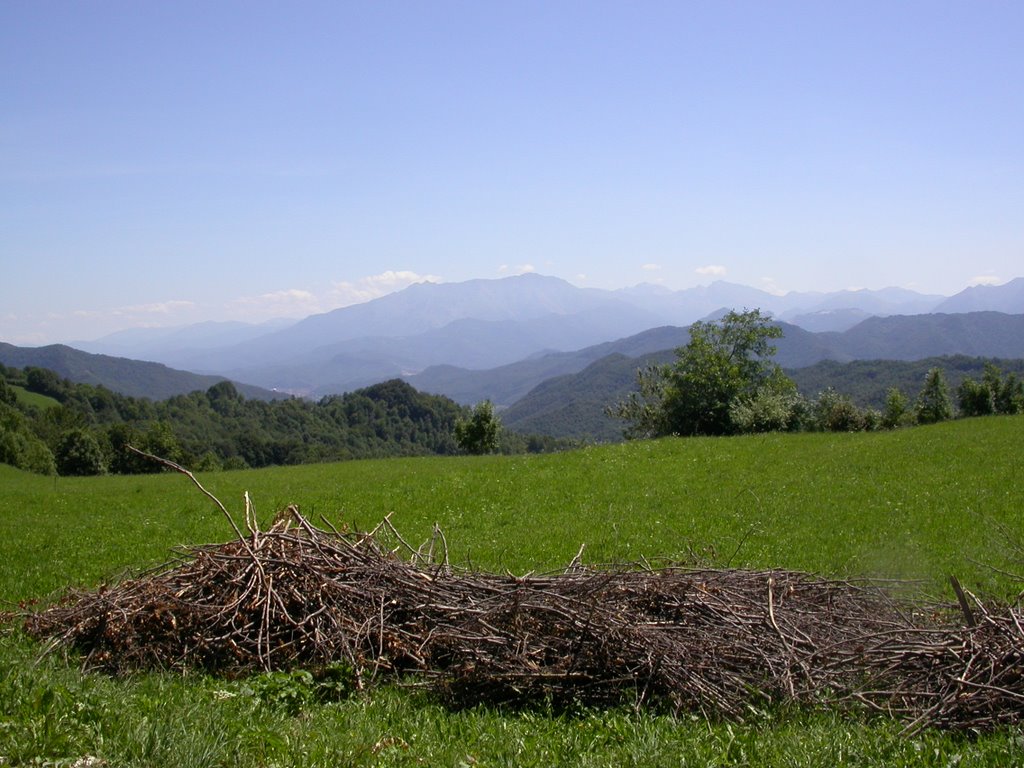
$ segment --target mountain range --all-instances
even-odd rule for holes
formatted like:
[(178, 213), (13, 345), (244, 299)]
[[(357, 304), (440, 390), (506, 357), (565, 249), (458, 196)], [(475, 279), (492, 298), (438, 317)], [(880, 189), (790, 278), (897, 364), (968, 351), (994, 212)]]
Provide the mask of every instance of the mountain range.
[[(814, 333), (780, 321), (784, 336), (776, 341), (776, 361), (786, 369), (800, 369), (828, 360), (842, 363), (857, 360), (913, 361), (931, 357), (954, 355), (1011, 359), (1024, 358), (1024, 314), (1010, 315), (998, 312), (977, 312), (960, 314), (932, 314), (912, 316), (873, 317), (844, 332)], [(489, 398), (500, 407), (516, 405), (536, 388), (555, 378), (577, 374), (592, 365), (611, 359), (618, 360), (632, 372), (647, 362), (666, 362), (672, 358), (674, 349), (685, 345), (689, 338), (688, 329), (667, 325), (622, 339), (566, 353), (555, 353), (522, 360), (490, 370), (477, 371), (445, 366), (433, 367), (406, 379), (418, 389), (447, 396), (467, 404)], [(589, 383), (584, 389), (591, 391), (595, 387)]]
[[(803, 333), (822, 335), (801, 352), (807, 364), (838, 354), (850, 360), (868, 353), (869, 344), (855, 345), (856, 334), (839, 345), (826, 334), (848, 333), (868, 323), (894, 317), (985, 310), (1024, 314), (1024, 277), (1001, 286), (979, 286), (950, 297), (922, 294), (899, 288), (821, 293), (789, 293), (782, 296), (722, 281), (676, 292), (651, 284), (613, 291), (579, 288), (557, 278), (528, 274), (509, 278), (448, 283), (420, 283), (381, 298), (288, 323), (283, 321), (268, 325), (216, 324), (158, 331), (135, 330), (72, 345), (84, 351), (159, 362), (175, 368), (227, 377), (267, 389), (314, 397), (346, 391), (400, 375), (428, 391), (447, 380), (441, 392), (465, 390), (457, 399), (466, 401), (482, 390), (464, 383), (468, 378), (487, 378), (486, 372), (557, 353), (569, 354), (666, 326), (682, 327), (730, 308), (759, 308)], [(509, 402), (529, 381), (515, 385), (500, 372), (489, 377), (511, 394), (490, 397), (497, 402)], [(882, 325), (867, 334), (888, 333)]]
[[(0, 364), (14, 368), (38, 367), (48, 369), (73, 382), (101, 386), (128, 396), (161, 400), (199, 390), (205, 390), (225, 379), (221, 376), (203, 375), (170, 368), (162, 364), (106, 355), (87, 353), (66, 345), (50, 345), (42, 347), (20, 347), (0, 342)], [(236, 389), (248, 399), (271, 400), (281, 398), (283, 394), (235, 381)]]

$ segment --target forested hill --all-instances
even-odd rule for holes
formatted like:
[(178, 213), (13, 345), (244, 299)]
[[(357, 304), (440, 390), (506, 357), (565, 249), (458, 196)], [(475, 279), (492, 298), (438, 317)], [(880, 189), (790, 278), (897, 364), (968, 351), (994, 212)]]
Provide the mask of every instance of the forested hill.
[[(566, 439), (609, 441), (622, 440), (623, 422), (605, 413), (608, 406), (624, 399), (637, 387), (637, 370), (652, 364), (660, 365), (672, 362), (676, 356), (672, 349), (636, 357), (614, 354), (599, 359), (579, 372), (556, 377), (544, 381), (502, 414), (503, 423), (512, 430)], [(912, 361), (884, 360), (860, 360), (848, 362), (825, 360), (809, 366), (784, 369), (803, 395), (811, 399), (829, 387), (849, 396), (854, 403), (862, 407), (883, 408), (888, 389), (896, 387), (913, 399), (922, 387), (927, 372), (934, 367), (942, 370), (953, 392), (965, 378), (981, 379), (986, 362), (991, 362), (1004, 372), (1024, 376), (1024, 359), (1005, 359), (952, 355)]]
[[(203, 375), (170, 368), (163, 364), (85, 352), (60, 344), (38, 347), (20, 347), (0, 342), (0, 364), (15, 368), (35, 367), (50, 370), (61, 377), (76, 382), (105, 387), (115, 392), (134, 397), (145, 397), (158, 400), (210, 387), (223, 380), (223, 376)], [(269, 400), (285, 396), (266, 389), (236, 382), (237, 389), (247, 398)]]
[[(456, 421), (468, 410), (446, 397), (421, 393), (403, 381), (391, 380), (344, 395), (326, 397), (318, 402), (296, 399), (269, 401), (247, 399), (227, 380), (202, 390), (156, 402), (122, 395), (101, 387), (71, 383), (44, 369), (11, 370), (0, 365), (0, 462), (35, 471), (65, 474), (130, 473), (160, 469), (125, 451), (126, 443), (194, 469), (255, 467), (357, 458), (454, 454), (459, 451), (454, 435)], [(516, 435), (508, 435), (503, 450), (541, 450), (555, 441), (529, 441)]]

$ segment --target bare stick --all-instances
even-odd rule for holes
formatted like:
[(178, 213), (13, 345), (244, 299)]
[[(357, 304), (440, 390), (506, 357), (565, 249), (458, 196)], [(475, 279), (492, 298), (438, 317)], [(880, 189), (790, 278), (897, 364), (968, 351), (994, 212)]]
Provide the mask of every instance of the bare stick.
[(582, 569), (582, 558), (586, 544), (582, 543), (577, 553), (565, 569), (565, 573), (570, 573)]
[(963, 589), (955, 575), (951, 575), (949, 580), (954, 591), (968, 627), (976, 627), (976, 621)]
[(233, 520), (229, 512), (219, 499), (201, 485), (193, 473), (175, 462), (142, 451), (130, 445), (126, 445), (127, 449), (136, 454), (153, 461), (188, 476), (201, 492), (213, 501), (222, 512), (228, 521), (232, 529), (240, 541), (244, 542), (244, 538), (242, 533)]

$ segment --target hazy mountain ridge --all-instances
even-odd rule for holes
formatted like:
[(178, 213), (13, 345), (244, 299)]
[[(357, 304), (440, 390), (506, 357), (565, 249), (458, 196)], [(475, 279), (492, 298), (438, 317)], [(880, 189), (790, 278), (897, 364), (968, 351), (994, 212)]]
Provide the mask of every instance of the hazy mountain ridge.
[[(621, 440), (623, 423), (605, 414), (606, 407), (625, 398), (635, 388), (637, 371), (647, 365), (669, 363), (675, 358), (674, 350), (667, 349), (635, 357), (612, 354), (595, 361), (578, 372), (543, 381), (501, 414), (505, 426), (516, 431), (553, 437), (605, 441)], [(967, 355), (948, 351), (940, 356), (909, 356), (902, 359), (871, 358), (842, 360), (823, 358), (812, 364), (795, 366), (785, 362), (794, 360), (792, 355), (783, 353), (785, 338), (779, 340), (779, 353), (776, 358), (804, 395), (812, 398), (828, 386), (852, 397), (859, 405), (882, 408), (887, 390), (895, 385), (911, 398), (915, 397), (930, 367), (942, 367), (952, 392), (966, 376), (980, 379), (985, 361), (994, 360), (1004, 371), (1024, 375), (1024, 335), (1024, 315), (1002, 315), (998, 313), (980, 313), (996, 316), (1001, 328), (994, 329), (994, 333), (1005, 332), (1007, 355)]]
[[(889, 360), (910, 361), (935, 356), (962, 355), (1011, 359), (1024, 358), (1024, 315), (985, 312), (956, 315), (927, 315), (874, 318), (843, 333), (813, 333), (786, 323), (779, 323), (784, 335), (776, 341), (776, 361), (786, 369), (800, 369), (828, 360), (842, 363), (857, 360)], [(685, 328), (665, 327), (607, 344), (599, 345), (572, 353), (519, 362), (494, 373), (444, 370), (442, 375), (430, 369), (407, 380), (423, 390), (446, 395), (460, 402), (471, 403), (490, 398), (497, 404), (517, 406), (530, 390), (531, 377), (535, 388), (551, 377), (576, 374), (607, 355), (617, 352), (638, 360), (652, 354), (671, 360), (673, 349), (686, 344), (689, 334)], [(506, 389), (487, 389), (496, 382), (515, 382), (514, 399), (503, 399)]]
[[(452, 384), (452, 366), (478, 371), (541, 358), (552, 351), (571, 353), (611, 339), (621, 339), (658, 326), (687, 326), (695, 320), (719, 315), (728, 308), (760, 308), (784, 321), (797, 318), (816, 330), (846, 331), (856, 319), (872, 320), (875, 313), (914, 314), (958, 297), (929, 296), (898, 288), (830, 293), (791, 293), (781, 296), (723, 281), (675, 292), (649, 284), (615, 291), (578, 288), (558, 278), (530, 274), (494, 280), (474, 280), (458, 283), (421, 283), (368, 302), (309, 317), (262, 334), (252, 327), (209, 327), (205, 339), (199, 326), (146, 342), (144, 335), (109, 338), (88, 344), (92, 351), (105, 352), (104, 342), (118, 355), (157, 361), (178, 368), (230, 377), (271, 389), (316, 396), (350, 390), (395, 376), (424, 376), (416, 386), (428, 386), (440, 365), (442, 376)], [(1017, 306), (1024, 313), (1024, 279), (1001, 286), (970, 290), (969, 302)], [(799, 353), (804, 365), (831, 355), (840, 360), (863, 355), (845, 350), (813, 351), (824, 342), (811, 340)], [(509, 398), (523, 394), (525, 380), (507, 387)], [(593, 360), (581, 357), (571, 371), (554, 366), (551, 370), (568, 373)], [(238, 340), (227, 344), (214, 343), (215, 335)], [(473, 390), (457, 384), (466, 397)], [(790, 337), (808, 331), (793, 330)]]
[[(0, 363), (13, 368), (37, 367), (52, 370), (60, 376), (74, 382), (101, 386), (124, 395), (160, 400), (198, 390), (205, 390), (224, 380), (224, 376), (207, 376), (173, 369), (159, 363), (89, 353), (64, 345), (51, 345), (43, 347), (23, 348), (0, 342)], [(234, 382), (237, 389), (247, 398), (265, 400), (285, 397), (285, 395), (247, 384)]]
[[(636, 369), (651, 361), (671, 361), (674, 349), (688, 342), (688, 329), (665, 325), (611, 342), (604, 342), (573, 351), (534, 356), (491, 369), (474, 371), (453, 366), (435, 366), (406, 379), (422, 392), (446, 395), (465, 405), (487, 399), (507, 408), (502, 414), (511, 428), (543, 434), (611, 439), (607, 430), (618, 426), (600, 422), (600, 410), (634, 385)], [(876, 318), (844, 333), (814, 333), (780, 322), (785, 335), (777, 341), (777, 361), (789, 371), (800, 371), (827, 361), (833, 366), (861, 358), (897, 368), (896, 360), (912, 361), (933, 355), (969, 355), (1024, 360), (1024, 315), (985, 312), (954, 315)], [(174, 370), (160, 364), (87, 353), (62, 345), (38, 348), (22, 348), (0, 343), (0, 363), (15, 367), (37, 366), (48, 368), (73, 381), (100, 384), (118, 392), (157, 400), (196, 390), (204, 390), (223, 379), (219, 376), (205, 376)], [(238, 383), (245, 397), (267, 399), (283, 395)], [(358, 356), (350, 359), (335, 355), (331, 364), (353, 367), (365, 360)], [(359, 343), (371, 348), (376, 340), (369, 339)], [(367, 382), (381, 381), (366, 373)]]
[(414, 336), (400, 337), (361, 337), (318, 347), (301, 355), (285, 358), (274, 364), (229, 369), (225, 372), (235, 378), (273, 386), (314, 396), (336, 393), (384, 379), (407, 375), (438, 364), (452, 365), (469, 369), (484, 370), (511, 363), (551, 350), (570, 350), (598, 343), (616, 335), (624, 327), (635, 333), (649, 327), (657, 318), (625, 305), (569, 314), (554, 314), (517, 321), (464, 318)]

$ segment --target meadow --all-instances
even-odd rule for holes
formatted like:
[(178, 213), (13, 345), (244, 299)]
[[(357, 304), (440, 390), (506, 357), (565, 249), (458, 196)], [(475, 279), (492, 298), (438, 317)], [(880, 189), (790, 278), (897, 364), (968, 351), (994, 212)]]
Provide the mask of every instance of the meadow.
[[(1021, 459), (1024, 447), (1024, 417), (988, 417), (891, 432), (669, 439), (587, 448), (555, 455), (396, 459), (200, 474), (200, 481), (241, 519), (243, 492), (248, 491), (264, 524), (285, 505), (295, 502), (308, 517), (369, 530), (386, 515), (410, 542), (426, 540), (436, 522), (444, 530), (453, 563), (520, 574), (560, 569), (585, 545), (584, 563), (681, 561), (735, 567), (783, 567), (834, 576), (915, 579), (920, 592), (952, 600), (947, 578), (954, 573), (967, 588), (986, 596), (1010, 600), (1019, 594), (1024, 567)], [(9, 624), (0, 641), (0, 764), (73, 764), (88, 754), (113, 765), (941, 765), (1006, 765), (1024, 756), (1024, 734), (1019, 727), (974, 737), (929, 731), (908, 739), (892, 721), (803, 711), (757, 711), (743, 724), (615, 710), (556, 713), (546, 711), (446, 710), (418, 692), (385, 687), (350, 697), (335, 697), (300, 675), (272, 675), (231, 681), (197, 675), (147, 673), (116, 679), (79, 672), (74, 661), (51, 656), (36, 664), (39, 648)], [(49, 599), (66, 585), (91, 587), (127, 571), (164, 562), (174, 546), (228, 540), (232, 533), (220, 512), (181, 474), (48, 479), (0, 466), (0, 594), (7, 603)]]

